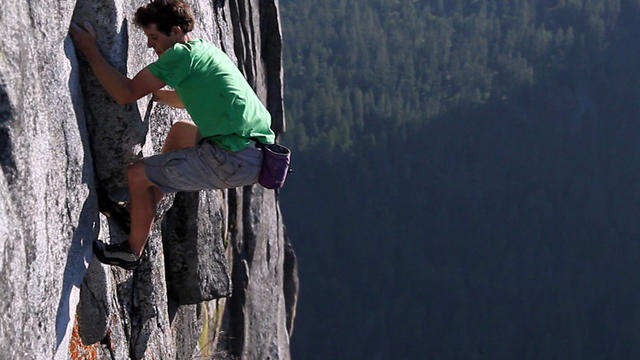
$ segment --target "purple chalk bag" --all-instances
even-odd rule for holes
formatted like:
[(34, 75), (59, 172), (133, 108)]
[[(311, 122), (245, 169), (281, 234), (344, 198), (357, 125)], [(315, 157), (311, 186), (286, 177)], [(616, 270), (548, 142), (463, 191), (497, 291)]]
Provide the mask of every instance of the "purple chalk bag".
[(259, 178), (259, 183), (266, 188), (271, 189), (278, 189), (283, 187), (287, 174), (291, 171), (289, 167), (290, 163), (291, 151), (287, 148), (281, 145), (275, 144), (261, 144), (263, 155), (262, 166)]

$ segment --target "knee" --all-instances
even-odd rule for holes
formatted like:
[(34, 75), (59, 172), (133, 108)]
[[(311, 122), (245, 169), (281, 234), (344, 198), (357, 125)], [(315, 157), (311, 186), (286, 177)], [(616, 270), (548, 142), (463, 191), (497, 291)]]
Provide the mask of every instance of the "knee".
[(187, 121), (178, 121), (172, 125), (165, 140), (163, 147), (162, 152), (188, 147), (196, 145), (198, 134), (198, 130), (194, 123)]
[(184, 120), (183, 120), (173, 123), (169, 131), (169, 133), (177, 133), (181, 134), (185, 132), (189, 132), (189, 133), (193, 132), (197, 128), (194, 123)]

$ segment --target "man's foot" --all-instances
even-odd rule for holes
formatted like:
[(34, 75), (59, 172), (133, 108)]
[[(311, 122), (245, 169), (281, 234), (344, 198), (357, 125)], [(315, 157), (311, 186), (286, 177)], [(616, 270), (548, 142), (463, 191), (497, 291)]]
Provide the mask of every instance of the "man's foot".
[(128, 243), (126, 242), (118, 244), (106, 244), (99, 240), (93, 242), (93, 252), (102, 264), (115, 265), (128, 270), (133, 270), (140, 264), (141, 258), (130, 249)]

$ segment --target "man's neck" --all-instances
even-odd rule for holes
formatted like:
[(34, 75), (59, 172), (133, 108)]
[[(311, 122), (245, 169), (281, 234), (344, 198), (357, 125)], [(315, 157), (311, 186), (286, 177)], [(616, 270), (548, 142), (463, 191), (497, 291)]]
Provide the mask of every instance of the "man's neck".
[(191, 40), (191, 39), (188, 33), (186, 34), (184, 34), (179, 41), (181, 43), (185, 43)]

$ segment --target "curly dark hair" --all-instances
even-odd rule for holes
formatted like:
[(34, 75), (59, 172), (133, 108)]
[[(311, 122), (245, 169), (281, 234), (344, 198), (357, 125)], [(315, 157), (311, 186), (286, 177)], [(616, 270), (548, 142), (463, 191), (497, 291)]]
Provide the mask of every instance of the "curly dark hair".
[(156, 24), (157, 30), (169, 36), (173, 26), (178, 26), (185, 33), (192, 31), (194, 24), (194, 17), (190, 6), (184, 0), (153, 0), (137, 9), (134, 18), (134, 23), (141, 27), (146, 27), (152, 24)]

